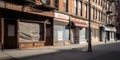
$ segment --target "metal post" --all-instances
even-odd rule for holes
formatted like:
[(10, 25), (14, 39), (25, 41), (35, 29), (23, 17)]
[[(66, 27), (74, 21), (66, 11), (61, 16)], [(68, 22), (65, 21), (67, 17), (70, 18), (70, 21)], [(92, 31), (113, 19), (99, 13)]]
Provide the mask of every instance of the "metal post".
[[(105, 24), (107, 24), (107, 1), (105, 2), (106, 4), (106, 20)], [(107, 33), (109, 32), (105, 31), (106, 32), (105, 43), (106, 44), (107, 43), (108, 35)]]
[(70, 19), (71, 17), (69, 15), (69, 35), (70, 45), (72, 43), (71, 40), (71, 23)]
[(20, 23), (19, 25), (20, 19), (17, 19), (17, 48), (21, 48), (19, 46), (19, 36), (20, 38), (19, 32), (19, 30), (20, 26), (19, 28)]
[(88, 47), (88, 52), (92, 52), (92, 47), (91, 44), (92, 46), (91, 41), (91, 25), (90, 12), (90, 0), (88, 0), (88, 15), (89, 27), (89, 34)]

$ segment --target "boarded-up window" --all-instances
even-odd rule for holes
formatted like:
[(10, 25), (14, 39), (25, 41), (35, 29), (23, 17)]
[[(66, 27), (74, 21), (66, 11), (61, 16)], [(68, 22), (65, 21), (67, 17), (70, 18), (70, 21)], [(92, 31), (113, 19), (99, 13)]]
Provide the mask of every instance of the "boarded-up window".
[(19, 25), (19, 31), (20, 37), (20, 41), (35, 41), (44, 40), (42, 39), (44, 35), (42, 34), (44, 33), (43, 30), (43, 25), (36, 23), (32, 23), (24, 22), (20, 22)]

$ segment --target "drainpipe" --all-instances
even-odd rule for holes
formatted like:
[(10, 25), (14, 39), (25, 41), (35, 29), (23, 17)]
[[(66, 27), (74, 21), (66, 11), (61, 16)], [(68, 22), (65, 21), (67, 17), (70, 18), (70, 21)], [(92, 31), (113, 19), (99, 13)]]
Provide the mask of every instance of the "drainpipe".
[(71, 19), (70, 21), (71, 17), (70, 15), (69, 18), (69, 35), (70, 45), (72, 43), (71, 40)]

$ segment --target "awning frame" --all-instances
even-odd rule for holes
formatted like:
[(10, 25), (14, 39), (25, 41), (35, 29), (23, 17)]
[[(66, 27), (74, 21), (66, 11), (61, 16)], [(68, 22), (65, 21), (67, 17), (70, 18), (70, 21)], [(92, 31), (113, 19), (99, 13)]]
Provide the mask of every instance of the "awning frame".
[(88, 28), (88, 24), (86, 23), (81, 22), (71, 21), (71, 25), (74, 26), (84, 27)]
[(116, 28), (114, 27), (109, 27), (104, 25), (101, 27), (103, 27), (105, 31), (109, 31), (116, 32)]

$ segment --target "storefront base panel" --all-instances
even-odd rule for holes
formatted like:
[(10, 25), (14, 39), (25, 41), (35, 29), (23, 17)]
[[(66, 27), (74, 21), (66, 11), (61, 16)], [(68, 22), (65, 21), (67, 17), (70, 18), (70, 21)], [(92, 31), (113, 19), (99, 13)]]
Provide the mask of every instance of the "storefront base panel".
[(92, 38), (92, 42), (100, 42), (98, 38)]
[(66, 42), (60, 41), (55, 41), (54, 44), (54, 46), (58, 46), (65, 45), (70, 45), (70, 41), (64, 41)]
[(42, 42), (21, 42), (20, 41), (19, 46), (20, 50), (22, 48), (32, 48), (37, 47), (41, 47), (45, 46), (45, 42), (44, 41)]

